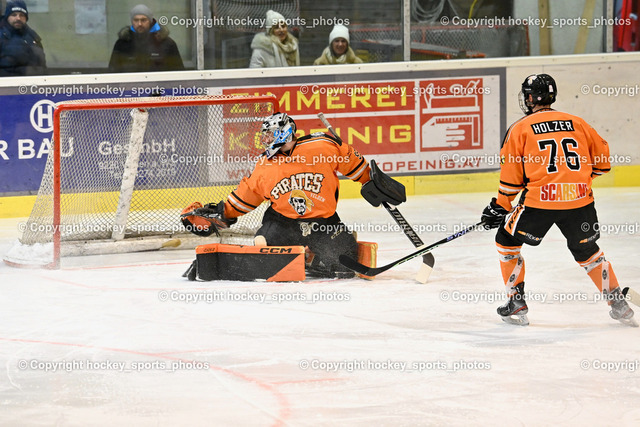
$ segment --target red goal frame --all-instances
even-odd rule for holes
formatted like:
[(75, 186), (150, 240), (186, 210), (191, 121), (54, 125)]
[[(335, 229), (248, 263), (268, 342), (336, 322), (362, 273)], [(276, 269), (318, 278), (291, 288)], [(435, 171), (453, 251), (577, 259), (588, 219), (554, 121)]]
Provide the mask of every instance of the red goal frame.
[(227, 104), (252, 102), (261, 102), (271, 104), (273, 113), (277, 112), (277, 97), (273, 95), (237, 96), (212, 95), (199, 97), (166, 97), (133, 99), (129, 98), (118, 98), (99, 100), (97, 102), (67, 101), (56, 104), (54, 111), (52, 150), (54, 167), (53, 174), (53, 263), (45, 268), (60, 269), (61, 247), (61, 214), (60, 210), (61, 196), (61, 173), (60, 126), (60, 121), (62, 113), (69, 111), (88, 109), (98, 110), (123, 108), (123, 105), (132, 109), (160, 108), (182, 106), (195, 106)]

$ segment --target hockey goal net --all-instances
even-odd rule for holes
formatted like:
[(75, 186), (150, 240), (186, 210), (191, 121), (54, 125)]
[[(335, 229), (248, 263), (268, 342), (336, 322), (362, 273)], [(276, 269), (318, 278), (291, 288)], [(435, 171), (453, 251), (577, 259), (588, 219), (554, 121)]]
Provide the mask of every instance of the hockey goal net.
[[(245, 175), (249, 174), (263, 149), (259, 143), (260, 126), (265, 117), (274, 113), (277, 105), (275, 96), (204, 96), (200, 97), (154, 97), (146, 98), (77, 100), (55, 104), (53, 141), (38, 194), (30, 216), (22, 225), (23, 235), (5, 257), (5, 262), (12, 265), (60, 268), (60, 257), (92, 254), (143, 251), (178, 245), (197, 238), (186, 231), (178, 218), (181, 210), (196, 200), (203, 203), (223, 201)], [(230, 242), (249, 243), (260, 224), (264, 206), (243, 217), (224, 234), (222, 242)], [(200, 244), (215, 241), (199, 238)]]

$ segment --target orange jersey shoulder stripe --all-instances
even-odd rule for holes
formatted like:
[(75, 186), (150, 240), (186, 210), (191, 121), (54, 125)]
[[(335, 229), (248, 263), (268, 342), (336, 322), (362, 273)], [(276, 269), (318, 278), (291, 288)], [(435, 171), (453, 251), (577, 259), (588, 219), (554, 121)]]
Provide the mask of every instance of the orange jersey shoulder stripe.
[(230, 205), (240, 213), (243, 214), (247, 213), (255, 209), (258, 206), (244, 201), (244, 200), (237, 195), (235, 191), (228, 196), (228, 201)]

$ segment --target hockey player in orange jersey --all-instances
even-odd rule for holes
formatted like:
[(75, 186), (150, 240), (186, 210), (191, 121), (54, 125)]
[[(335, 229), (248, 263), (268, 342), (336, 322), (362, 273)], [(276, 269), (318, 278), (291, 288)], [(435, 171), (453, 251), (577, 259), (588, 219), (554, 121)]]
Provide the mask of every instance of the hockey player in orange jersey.
[[(610, 316), (619, 321), (637, 326), (633, 318), (634, 313), (625, 300), (612, 267), (596, 243), (600, 236), (592, 189), (592, 179), (610, 171), (608, 143), (580, 117), (551, 109), (551, 104), (556, 100), (557, 88), (554, 79), (546, 74), (533, 74), (524, 79), (520, 96), (520, 105), (525, 115), (508, 129), (501, 147), (501, 168), (498, 194), (483, 211), (482, 218), (486, 228), (497, 228), (496, 241), (502, 274), (509, 300), (506, 304), (498, 308), (498, 313), (506, 322), (524, 325), (528, 324), (527, 314), (528, 310), (524, 294), (525, 263), (520, 251), (524, 243), (537, 246), (554, 223), (566, 238), (568, 247), (577, 263), (583, 267), (600, 292), (605, 296), (610, 307)], [(520, 200), (513, 209), (511, 203), (520, 192)]]
[[(381, 173), (377, 183), (370, 179), (370, 165), (358, 151), (325, 133), (316, 133), (297, 138), (295, 121), (285, 113), (276, 113), (263, 122), (261, 136), (265, 151), (256, 164), (250, 176), (244, 177), (238, 186), (223, 203), (209, 204), (195, 211), (199, 214), (206, 214), (216, 228), (225, 228), (234, 223), (236, 218), (253, 210), (266, 200), (272, 204), (265, 212), (260, 229), (256, 232), (256, 244), (274, 246), (299, 245), (307, 247), (310, 252), (310, 261), (307, 266), (307, 273), (322, 277), (353, 277), (355, 273), (341, 264), (338, 259), (341, 254), (356, 259), (358, 246), (355, 237), (341, 221), (336, 211), (339, 194), (339, 184), (338, 173), (363, 185), (361, 193), (372, 205), (379, 206), (381, 199), (397, 206), (404, 198), (404, 185)], [(210, 229), (200, 233), (192, 226), (198, 218), (184, 214), (188, 211), (193, 211), (193, 205), (183, 210), (183, 223), (192, 231), (198, 234), (212, 233)]]

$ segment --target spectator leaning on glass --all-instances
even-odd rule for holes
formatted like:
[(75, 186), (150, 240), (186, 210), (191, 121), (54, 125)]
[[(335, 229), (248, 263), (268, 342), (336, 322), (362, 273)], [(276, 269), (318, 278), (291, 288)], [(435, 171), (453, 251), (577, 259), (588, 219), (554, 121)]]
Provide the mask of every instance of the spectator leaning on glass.
[(339, 25), (335, 25), (329, 36), (329, 45), (324, 50), (321, 56), (314, 61), (313, 65), (349, 64), (358, 63), (363, 63), (362, 59), (356, 56), (353, 50), (349, 45), (350, 41), (349, 32), (346, 26), (338, 24)]
[(289, 34), (285, 18), (280, 13), (270, 10), (266, 14), (266, 23), (265, 21), (266, 32), (256, 34), (252, 41), (251, 46), (253, 50), (249, 67), (255, 68), (299, 66), (300, 62), (297, 38)]
[(114, 46), (109, 65), (109, 72), (133, 72), (166, 71), (184, 70), (184, 66), (176, 44), (169, 36), (169, 31), (166, 27), (162, 26), (155, 20), (151, 11), (147, 6), (142, 4), (136, 6), (130, 11), (131, 27), (124, 27), (118, 34), (118, 39)]
[(28, 17), (28, 11), (25, 2), (20, 0), (7, 1), (4, 17), (0, 22), (0, 76), (13, 76), (40, 75), (46, 73), (46, 64), (45, 55), (40, 36), (27, 25)]

